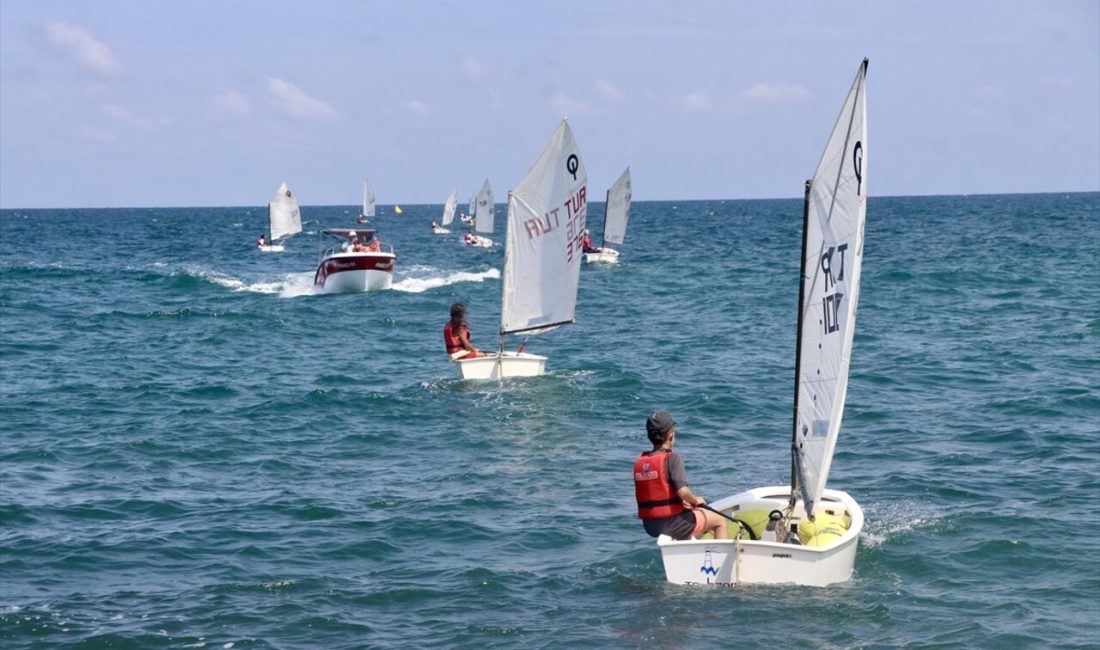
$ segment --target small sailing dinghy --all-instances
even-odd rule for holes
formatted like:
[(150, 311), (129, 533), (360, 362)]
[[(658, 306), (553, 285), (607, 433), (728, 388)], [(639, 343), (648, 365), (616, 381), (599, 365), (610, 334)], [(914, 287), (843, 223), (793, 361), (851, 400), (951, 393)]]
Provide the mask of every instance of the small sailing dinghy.
[(447, 234), (451, 232), (448, 226), (452, 223), (457, 205), (457, 188), (448, 197), (445, 204), (441, 223), (437, 225), (433, 223), (433, 233), (438, 234)]
[(792, 583), (809, 586), (824, 586), (850, 579), (864, 518), (861, 508), (847, 492), (825, 488), (843, 415), (859, 293), (865, 229), (867, 186), (865, 77), (868, 63), (864, 58), (812, 180), (806, 181), (799, 309), (790, 485), (757, 488), (711, 502), (708, 506), (739, 522), (728, 525), (732, 539), (742, 527), (741, 539), (677, 541), (662, 535), (657, 539), (668, 581), (680, 584)]
[(331, 228), (321, 231), (326, 235), (334, 238), (340, 242), (322, 251), (315, 275), (314, 285), (326, 293), (361, 292), (391, 288), (396, 257), (390, 245), (381, 243), (376, 230), (356, 230), (345, 228)]
[(371, 218), (375, 217), (375, 196), (373, 188), (368, 180), (364, 180), (361, 214), (357, 218), (357, 223), (365, 223)]
[(599, 262), (614, 263), (619, 260), (619, 250), (623, 243), (631, 205), (631, 190), (630, 171), (628, 166), (620, 177), (607, 192), (603, 236), (603, 241), (600, 247), (593, 251), (584, 253), (585, 261), (589, 263)]
[(545, 374), (546, 357), (522, 352), (523, 345), (515, 352), (504, 352), (505, 337), (510, 334), (534, 335), (574, 322), (580, 271), (582, 238), (587, 216), (587, 177), (584, 164), (567, 121), (562, 120), (527, 174), (508, 195), (508, 202), (499, 348), (495, 354), (456, 361), (463, 379), (491, 379)]
[[(490, 234), (494, 233), (495, 211), (494, 195), (488, 179), (486, 179), (476, 198), (474, 216), (474, 229), (477, 233)], [(482, 247), (490, 247), (494, 244), (490, 238), (470, 233), (470, 236), (464, 238), (464, 242), (469, 246)]]
[(283, 181), (268, 205), (269, 213), (270, 243), (258, 246), (260, 252), (285, 252), (284, 244), (286, 239), (302, 231), (300, 209), (297, 201), (287, 184)]

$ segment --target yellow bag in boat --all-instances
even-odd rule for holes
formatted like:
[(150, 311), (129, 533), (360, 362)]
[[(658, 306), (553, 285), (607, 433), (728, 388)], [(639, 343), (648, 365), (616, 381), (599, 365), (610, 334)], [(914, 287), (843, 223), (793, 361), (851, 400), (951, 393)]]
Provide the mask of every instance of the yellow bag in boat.
[[(756, 539), (760, 539), (763, 534), (766, 525), (769, 519), (770, 510), (751, 510), (747, 511), (736, 511), (732, 513), (733, 517), (743, 522), (752, 529)], [(737, 523), (731, 522), (727, 522), (727, 527), (730, 539), (734, 539), (742, 528)], [(751, 539), (749, 534), (746, 532), (742, 534), (742, 540), (747, 540)]]
[(803, 545), (813, 547), (823, 547), (828, 546), (844, 535), (850, 524), (848, 518), (832, 514), (825, 513), (816, 516), (814, 522), (804, 518), (798, 525), (799, 538)]

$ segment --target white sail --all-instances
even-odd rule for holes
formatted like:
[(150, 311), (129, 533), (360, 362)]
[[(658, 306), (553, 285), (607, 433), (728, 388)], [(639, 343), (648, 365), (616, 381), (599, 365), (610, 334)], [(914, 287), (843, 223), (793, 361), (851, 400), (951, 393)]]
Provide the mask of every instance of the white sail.
[(494, 232), (495, 210), (493, 191), (487, 178), (477, 196), (475, 208), (475, 231), (482, 233), (490, 233)]
[(441, 225), (446, 226), (450, 224), (453, 220), (457, 204), (457, 188), (448, 197), (445, 204)]
[(301, 218), (298, 202), (285, 182), (283, 182), (269, 203), (269, 211), (270, 235), (272, 241), (281, 240), (301, 232)]
[(610, 245), (617, 248), (623, 244), (630, 210), (632, 192), (629, 166), (608, 191), (607, 196), (603, 240), (603, 245)]
[(468, 203), (468, 208), (466, 214), (472, 217), (475, 213), (476, 209), (476, 194), (471, 196)]
[(363, 190), (362, 216), (369, 217), (375, 217), (375, 198), (374, 191), (369, 181), (370, 180), (365, 180)]
[(867, 150), (865, 82), (867, 63), (863, 60), (807, 191), (804, 241), (797, 386), (793, 437), (796, 450), (797, 483), (808, 511), (812, 511), (825, 487), (841, 423), (847, 387), (858, 300), (866, 214), (867, 184)]
[(587, 177), (585, 167), (568, 124), (563, 120), (523, 179), (509, 194), (502, 303), (501, 333), (544, 331), (558, 325), (573, 322), (579, 278), (587, 210)]

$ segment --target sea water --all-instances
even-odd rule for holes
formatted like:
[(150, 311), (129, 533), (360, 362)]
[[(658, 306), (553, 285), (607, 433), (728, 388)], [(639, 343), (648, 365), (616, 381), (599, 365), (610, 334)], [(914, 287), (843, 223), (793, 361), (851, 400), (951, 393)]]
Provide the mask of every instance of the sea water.
[[(442, 329), (453, 301), (465, 301), (476, 345), (497, 346), (505, 220), (498, 218), (492, 249), (466, 248), (457, 221), (448, 236), (430, 232), (442, 206), (408, 206), (372, 220), (398, 258), (392, 291), (322, 296), (311, 285), (325, 227), (354, 226), (357, 207), (302, 207), (306, 232), (287, 241), (285, 254), (258, 253), (253, 242), (266, 228), (265, 208), (6, 210), (0, 214), (0, 641), (3, 648), (714, 648), (718, 647), (1023, 648), (1100, 647), (1100, 194), (870, 198), (862, 288), (845, 417), (829, 485), (854, 495), (867, 516), (851, 581), (829, 587), (753, 586), (730, 590), (667, 584), (658, 549), (636, 517), (630, 466), (646, 442), (643, 421), (655, 409), (668, 409), (680, 423), (678, 441), (695, 492), (712, 500), (746, 488), (788, 482), (802, 200), (635, 202), (619, 264), (582, 268), (575, 324), (530, 339), (526, 350), (550, 357), (546, 376), (505, 381), (461, 381), (443, 351)], [(588, 216), (597, 241), (604, 206), (594, 203)]]

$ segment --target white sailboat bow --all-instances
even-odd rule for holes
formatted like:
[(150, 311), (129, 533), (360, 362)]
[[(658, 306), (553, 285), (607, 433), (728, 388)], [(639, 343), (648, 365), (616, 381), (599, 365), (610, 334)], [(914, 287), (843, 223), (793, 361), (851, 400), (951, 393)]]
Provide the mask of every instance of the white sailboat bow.
[(502, 297), (500, 348), (496, 354), (457, 362), (462, 378), (495, 378), (544, 374), (546, 357), (520, 352), (503, 352), (505, 337), (510, 334), (534, 335), (574, 322), (584, 231), (587, 215), (587, 176), (584, 164), (567, 121), (563, 120), (525, 176), (509, 194)]
[[(790, 485), (758, 488), (712, 502), (710, 506), (750, 528), (741, 540), (673, 540), (665, 535), (658, 538), (668, 581), (684, 584), (723, 583), (791, 583), (817, 587), (850, 579), (863, 520), (862, 509), (848, 493), (825, 488), (843, 415), (859, 293), (865, 229), (867, 189), (867, 144), (865, 82), (868, 62), (864, 58), (812, 179), (806, 183), (802, 264), (791, 453), (792, 476)], [(730, 524), (731, 538), (742, 526)]]
[(603, 236), (602, 244), (596, 252), (585, 253), (585, 262), (617, 262), (619, 257), (619, 250), (623, 244), (630, 210), (632, 192), (629, 166), (607, 192)]
[(285, 248), (284, 243), (286, 239), (302, 231), (300, 210), (297, 200), (285, 182), (283, 181), (269, 203), (269, 214), (270, 244), (259, 247), (262, 252), (283, 252)]

